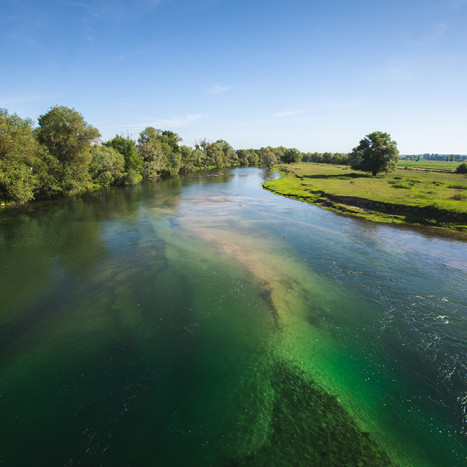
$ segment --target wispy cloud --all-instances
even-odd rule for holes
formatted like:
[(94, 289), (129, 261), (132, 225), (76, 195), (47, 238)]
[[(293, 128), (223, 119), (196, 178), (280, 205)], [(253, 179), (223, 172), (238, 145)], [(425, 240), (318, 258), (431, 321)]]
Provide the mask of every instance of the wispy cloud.
[(21, 43), (26, 46), (37, 50), (41, 50), (44, 49), (43, 45), (33, 37), (26, 33), (22, 33), (18, 32), (9, 35), (8, 38)]
[(138, 108), (138, 106), (136, 104), (124, 102), (120, 102), (117, 104), (124, 107), (133, 108)]
[(37, 96), (30, 96), (20, 97), (5, 99), (0, 98), (0, 106), (4, 106), (14, 104), (31, 102), (43, 100), (48, 100), (57, 99), (61, 97), (61, 96), (39, 95)]
[(451, 4), (451, 8), (456, 11), (457, 11), (461, 9), (466, 6), (467, 6), (467, 0), (454, 0)]
[(391, 77), (396, 81), (408, 81), (412, 79), (414, 75), (412, 71), (407, 68), (403, 67), (393, 66), (388, 69), (388, 73), (390, 77)]
[(304, 110), (288, 110), (284, 111), (276, 113), (269, 115), (269, 118), (278, 118), (289, 117), (301, 114), (305, 112)]
[(449, 24), (445, 22), (441, 22), (433, 25), (432, 28), (420, 34), (413, 35), (411, 42), (412, 46), (418, 47), (422, 47), (427, 45), (431, 45), (434, 41), (435, 42), (445, 34), (449, 29)]
[(189, 125), (195, 122), (203, 119), (208, 116), (204, 114), (190, 114), (185, 116), (178, 116), (170, 118), (157, 121), (157, 126), (164, 127), (184, 127)]
[(225, 93), (232, 89), (228, 86), (224, 86), (217, 84), (209, 87), (208, 86), (208, 91), (210, 94), (217, 95)]
[(137, 129), (135, 130), (142, 129), (146, 127), (152, 127), (164, 129), (179, 128), (185, 127), (208, 117), (206, 114), (190, 114), (183, 116), (176, 116), (168, 118), (158, 119), (154, 119), (142, 117), (133, 119), (134, 123), (121, 124), (109, 121), (101, 122), (102, 126), (99, 128), (106, 129), (111, 129), (116, 132)]
[(138, 18), (149, 13), (159, 5), (172, 0), (137, 0), (132, 2), (128, 2), (123, 0), (84, 0), (80, 1), (70, 0), (57, 1), (56, 5), (69, 6), (79, 8), (91, 16), (103, 20), (121, 20)]

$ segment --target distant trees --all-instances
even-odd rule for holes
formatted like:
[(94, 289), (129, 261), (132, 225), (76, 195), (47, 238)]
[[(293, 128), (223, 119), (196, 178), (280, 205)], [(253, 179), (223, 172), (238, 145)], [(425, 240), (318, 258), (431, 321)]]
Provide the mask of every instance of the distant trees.
[(288, 148), (281, 157), (281, 161), (288, 164), (293, 163), (299, 162), (302, 158), (302, 154), (298, 149), (294, 148)]
[(381, 172), (388, 172), (395, 169), (399, 153), (396, 142), (392, 140), (389, 134), (377, 131), (368, 135), (360, 141), (359, 145), (353, 149), (349, 157), (351, 168), (369, 172), (374, 176)]
[(271, 167), (278, 162), (278, 160), (275, 154), (271, 151), (267, 151), (263, 156), (263, 165), (266, 167)]

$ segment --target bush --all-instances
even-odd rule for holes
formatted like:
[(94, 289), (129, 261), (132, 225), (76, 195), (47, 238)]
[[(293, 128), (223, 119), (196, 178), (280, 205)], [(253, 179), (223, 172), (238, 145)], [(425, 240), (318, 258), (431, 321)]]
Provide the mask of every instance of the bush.
[(467, 172), (467, 164), (465, 163), (461, 163), (456, 169), (455, 173), (464, 174), (466, 174)]

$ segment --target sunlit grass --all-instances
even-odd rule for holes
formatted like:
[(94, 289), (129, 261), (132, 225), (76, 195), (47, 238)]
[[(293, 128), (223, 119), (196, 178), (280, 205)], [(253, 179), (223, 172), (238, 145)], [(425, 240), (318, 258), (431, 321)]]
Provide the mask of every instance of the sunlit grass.
[[(265, 187), (279, 194), (322, 205), (329, 208), (384, 222), (417, 222), (448, 226), (453, 223), (452, 216), (443, 220), (442, 211), (459, 214), (462, 219), (454, 221), (455, 224), (466, 224), (464, 216), (467, 212), (467, 175), (421, 170), (397, 169), (389, 174), (383, 174), (373, 177), (369, 174), (351, 169), (349, 166), (309, 163), (294, 164), (277, 166), (284, 176), (280, 179), (265, 183)], [(356, 209), (361, 203), (361, 199), (394, 205), (421, 208), (430, 211), (430, 220), (421, 212), (418, 219), (401, 218), (396, 211), (390, 215), (381, 213), (373, 206), (373, 211)], [(332, 197), (348, 197), (348, 200), (337, 200)], [(432, 221), (433, 212), (438, 220)], [(343, 209), (343, 205), (348, 205), (350, 209)]]

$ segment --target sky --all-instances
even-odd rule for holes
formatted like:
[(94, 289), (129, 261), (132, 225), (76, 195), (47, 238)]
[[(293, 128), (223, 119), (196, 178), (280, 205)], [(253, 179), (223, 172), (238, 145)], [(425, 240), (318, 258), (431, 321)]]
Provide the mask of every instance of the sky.
[(235, 149), (274, 146), (295, 147), (304, 152), (350, 152), (364, 136), (374, 131), (386, 131), (397, 143), (401, 154), (439, 153), (467, 154), (467, 0), (134, 0), (0, 0), (0, 107), (34, 121), (55, 105), (63, 105), (79, 111), (88, 123), (98, 128), (104, 142), (119, 133), (137, 139), (141, 131), (148, 126), (177, 132), (188, 147), (200, 140), (227, 140)]

